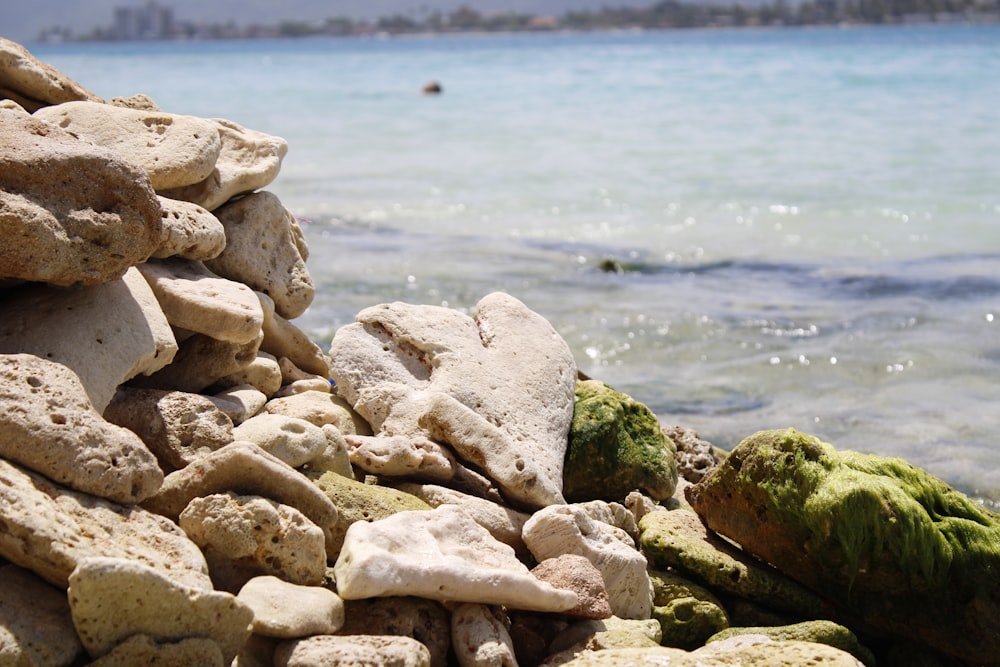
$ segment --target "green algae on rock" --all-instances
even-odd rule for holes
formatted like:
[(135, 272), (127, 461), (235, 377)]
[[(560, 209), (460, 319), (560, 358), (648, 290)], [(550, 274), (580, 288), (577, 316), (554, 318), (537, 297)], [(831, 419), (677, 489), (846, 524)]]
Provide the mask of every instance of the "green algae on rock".
[(664, 434), (654, 414), (643, 404), (597, 380), (582, 380), (576, 384), (574, 410), (563, 474), (563, 492), (569, 503), (598, 499), (620, 502), (630, 492), (637, 489), (657, 500), (669, 498), (675, 489), (677, 481), (674, 443)]
[(869, 649), (862, 645), (856, 636), (848, 628), (828, 620), (815, 620), (784, 626), (770, 627), (733, 627), (723, 630), (707, 639), (706, 645), (733, 637), (744, 635), (763, 635), (777, 641), (800, 641), (826, 644), (850, 653), (869, 667), (875, 667), (875, 658)]
[(899, 459), (835, 450), (833, 446), (793, 429), (758, 432), (744, 440), (714, 472), (688, 491), (688, 499), (710, 528), (738, 542), (747, 551), (768, 562), (882, 632), (915, 638), (946, 653), (979, 664), (1000, 664), (1000, 589), (996, 576), (1000, 568), (1000, 524), (996, 516), (931, 475)]
[(671, 572), (650, 569), (649, 573), (654, 589), (653, 609), (652, 616), (660, 623), (662, 634), (661, 645), (691, 650), (704, 644), (706, 639), (729, 627), (728, 615), (721, 602), (708, 590)]

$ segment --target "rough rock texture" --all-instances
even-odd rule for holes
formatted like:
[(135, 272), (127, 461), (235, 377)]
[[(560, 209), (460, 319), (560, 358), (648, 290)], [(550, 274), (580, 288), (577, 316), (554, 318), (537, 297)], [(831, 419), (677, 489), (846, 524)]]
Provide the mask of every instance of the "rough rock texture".
[[(660, 648), (659, 641), (659, 625), (654, 621), (625, 620), (613, 617), (605, 620), (595, 620), (569, 627), (552, 642), (549, 648), (551, 654), (543, 664), (547, 667), (554, 667), (571, 660), (578, 655), (620, 649), (645, 648), (656, 650)], [(621, 663), (631, 667), (632, 662)]]
[(327, 561), (324, 532), (295, 508), (264, 498), (227, 493), (210, 495), (193, 499), (179, 516), (179, 524), (185, 532), (204, 552), (216, 588), (236, 593), (251, 578), (261, 575), (274, 575), (294, 584), (317, 585), (323, 582)]
[(512, 639), (503, 619), (488, 606), (474, 603), (463, 603), (452, 610), (451, 625), (452, 644), (460, 667), (518, 667)]
[(533, 576), (556, 587), (576, 592), (580, 603), (574, 608), (564, 611), (562, 615), (584, 618), (599, 619), (610, 618), (613, 614), (604, 581), (600, 571), (585, 557), (573, 554), (564, 554), (544, 560), (531, 570)]
[(41, 477), (0, 459), (0, 556), (34, 572), (55, 585), (65, 588), (70, 574), (82, 559), (98, 556), (125, 558), (146, 564), (187, 586), (206, 589), (212, 587), (205, 559), (198, 547), (172, 522), (137, 507), (126, 507), (63, 488)]
[(172, 363), (161, 370), (146, 377), (136, 378), (131, 384), (135, 386), (183, 391), (195, 393), (201, 392), (223, 378), (243, 370), (256, 360), (262, 335), (244, 344), (223, 341), (201, 334), (194, 334), (182, 341)]
[(329, 378), (330, 360), (317, 344), (292, 323), (276, 313), (273, 299), (267, 295), (257, 291), (264, 314), (263, 326), (264, 340), (260, 349), (279, 358), (285, 357), (301, 370), (319, 375), (325, 379)]
[(146, 176), (111, 150), (94, 145), (20, 111), (0, 107), (0, 224), (5, 240), (4, 253), (0, 254), (0, 277), (45, 282), (62, 286), (99, 284), (120, 278), (127, 269), (147, 259), (159, 244), (162, 233), (159, 202)]
[(21, 45), (0, 37), (0, 96), (12, 99), (30, 112), (47, 105), (77, 100), (86, 100), (101, 101), (99, 97), (49, 65), (40, 61)]
[(280, 389), (282, 382), (282, 375), (280, 366), (275, 358), (271, 355), (258, 350), (254, 358), (247, 364), (234, 372), (220, 378), (214, 383), (219, 386), (233, 386), (248, 385), (254, 387), (267, 396), (275, 396)]
[(344, 440), (348, 446), (348, 454), (353, 465), (370, 474), (391, 477), (415, 478), (428, 481), (447, 482), (456, 476), (459, 466), (454, 455), (445, 447), (428, 439), (410, 435), (390, 436), (367, 436), (347, 435)]
[(55, 481), (74, 489), (126, 504), (137, 503), (149, 497), (158, 490), (163, 480), (163, 474), (154, 456), (134, 433), (106, 421), (94, 410), (77, 376), (65, 366), (28, 354), (0, 355), (0, 446), (0, 456), (30, 468)]
[(262, 411), (267, 401), (267, 396), (255, 388), (249, 385), (237, 385), (222, 390), (208, 397), (217, 407), (231, 419), (234, 425), (238, 425)]
[(721, 460), (718, 450), (710, 443), (700, 438), (698, 434), (692, 430), (680, 426), (664, 427), (664, 432), (675, 444), (677, 451), (675, 458), (677, 464), (678, 476), (692, 483), (697, 483), (707, 474), (718, 465)]
[(265, 407), (266, 412), (300, 418), (319, 426), (333, 425), (344, 435), (354, 434), (371, 435), (371, 429), (367, 422), (351, 408), (345, 399), (327, 392), (309, 391), (296, 395), (279, 398), (269, 401)]
[(274, 667), (430, 667), (430, 653), (422, 643), (408, 637), (359, 635), (345, 636), (319, 635), (308, 638), (284, 642), (275, 650)]
[(344, 624), (344, 603), (336, 593), (322, 587), (297, 585), (272, 576), (262, 576), (249, 580), (238, 593), (237, 599), (247, 605), (253, 612), (253, 632), (259, 635), (289, 639), (309, 636), (336, 633)]
[(1000, 664), (1000, 637), (994, 621), (1000, 614), (1000, 587), (994, 574), (1000, 569), (1000, 522), (997, 517), (934, 477), (900, 459), (837, 451), (830, 445), (793, 429), (755, 433), (737, 446), (722, 465), (687, 493), (690, 502), (711, 528), (741, 544), (745, 550), (769, 562), (881, 631), (914, 637), (939, 650), (972, 663)]
[(178, 257), (195, 261), (210, 259), (218, 256), (225, 247), (225, 231), (220, 221), (207, 210), (193, 203), (174, 200), (158, 196), (161, 207), (161, 221), (162, 235), (160, 244), (151, 257), (160, 258)]
[(190, 638), (177, 641), (159, 641), (144, 634), (136, 634), (121, 642), (100, 658), (89, 663), (87, 667), (135, 667), (139, 665), (154, 665), (158, 667), (226, 667), (222, 651), (214, 640), (202, 638)]
[(593, 500), (622, 501), (629, 492), (638, 489), (656, 500), (669, 499), (677, 483), (674, 443), (664, 435), (654, 414), (644, 405), (596, 380), (583, 380), (576, 384), (574, 413), (569, 435), (564, 472), (564, 494), (570, 502)]
[(875, 667), (875, 659), (870, 650), (863, 646), (855, 635), (847, 628), (827, 620), (816, 620), (791, 625), (775, 627), (735, 627), (720, 631), (708, 638), (705, 643), (710, 644), (743, 635), (763, 635), (777, 641), (801, 641), (826, 644), (850, 653), (869, 667)]
[(79, 137), (113, 150), (148, 176), (153, 188), (157, 190), (186, 186), (202, 181), (211, 174), (221, 150), (221, 140), (213, 122), (199, 118), (150, 110), (135, 109), (89, 101), (74, 101), (39, 109), (33, 116), (58, 126)]
[(345, 635), (358, 635), (363, 634), (405, 636), (415, 639), (429, 649), (431, 667), (447, 667), (450, 648), (450, 614), (440, 602), (413, 597), (386, 597), (345, 601), (345, 623), (338, 634)]
[(745, 646), (730, 650), (702, 648), (690, 653), (677, 649), (664, 647), (650, 648), (613, 648), (596, 651), (585, 651), (565, 662), (547, 662), (545, 667), (553, 667), (557, 664), (563, 667), (608, 667), (614, 665), (633, 667), (761, 667), (770, 666), (774, 667), (808, 665), (812, 667), (863, 667), (861, 663), (848, 653), (826, 645), (803, 642), (772, 642)]
[(468, 601), (486, 604), (503, 604), (516, 609), (544, 611), (561, 611), (575, 607), (579, 600), (574, 592), (556, 589), (534, 578), (523, 564), (517, 560), (512, 549), (496, 540), (459, 508), (445, 505), (430, 511), (403, 512), (373, 523), (357, 522), (348, 529), (343, 546), (334, 568), (339, 594), (346, 599), (406, 594), (440, 600)]
[(293, 467), (300, 467), (323, 453), (327, 445), (327, 438), (322, 429), (307, 421), (301, 419), (271, 414), (261, 414), (250, 419), (234, 429), (234, 439), (253, 442), (264, 450)]
[(73, 370), (83, 384), (91, 403), (98, 412), (103, 412), (119, 385), (135, 376), (156, 372), (174, 360), (178, 347), (173, 333), (149, 286), (135, 268), (129, 268), (119, 280), (73, 290), (41, 285), (20, 288), (0, 300), (4, 313), (0, 321), (0, 353), (30, 353), (65, 365)]
[(660, 623), (663, 645), (689, 650), (704, 644), (708, 638), (729, 627), (729, 617), (721, 601), (708, 590), (671, 572), (653, 570), (649, 572), (654, 589), (652, 617)]
[(340, 328), (335, 335), (330, 350), (338, 391), (383, 436), (410, 435), (426, 437), (451, 447), (458, 456), (474, 463), (499, 485), (512, 502), (537, 507), (562, 502), (562, 467), (572, 409), (576, 370), (571, 351), (547, 321), (514, 298), (499, 292), (481, 299), (472, 317), (447, 308), (396, 303), (377, 306), (358, 313), (357, 323)]
[(230, 663), (249, 636), (253, 612), (231, 594), (192, 588), (177, 583), (156, 570), (135, 561), (113, 558), (89, 558), (81, 561), (69, 578), (69, 600), (74, 624), (87, 652), (95, 658), (105, 655), (117, 644), (135, 634), (144, 634), (154, 639), (173, 641), (189, 637), (212, 639), (218, 644), (226, 664)]
[(224, 277), (246, 284), (270, 297), (274, 303), (276, 312), (281, 318), (290, 319), (300, 316), (311, 303), (315, 294), (315, 288), (305, 262), (308, 252), (302, 233), (293, 215), (285, 209), (278, 198), (270, 192), (257, 192), (235, 200), (214, 212), (225, 228), (226, 247), (218, 257), (205, 263), (211, 270)]
[(612, 610), (617, 617), (628, 619), (648, 619), (651, 615), (653, 588), (647, 573), (645, 557), (635, 549), (631, 538), (622, 530), (592, 519), (580, 508), (569, 505), (548, 507), (535, 513), (524, 526), (523, 538), (531, 552), (539, 561), (565, 554), (574, 554), (585, 557), (601, 572)]
[(14, 666), (69, 665), (84, 651), (74, 628), (67, 599), (64, 593), (45, 582), (29, 571), (13, 565), (0, 566), (0, 664)]

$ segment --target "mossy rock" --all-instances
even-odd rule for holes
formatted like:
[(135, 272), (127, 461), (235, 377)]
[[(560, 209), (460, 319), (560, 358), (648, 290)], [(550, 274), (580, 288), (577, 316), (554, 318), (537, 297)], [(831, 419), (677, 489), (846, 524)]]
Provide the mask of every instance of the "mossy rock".
[(656, 501), (671, 497), (677, 482), (674, 443), (663, 432), (655, 415), (643, 404), (599, 381), (583, 380), (576, 384), (574, 414), (570, 430), (563, 474), (563, 494), (570, 503), (597, 499), (621, 502), (630, 492), (638, 489)]
[(653, 610), (652, 615), (660, 624), (662, 633), (661, 645), (686, 649), (692, 649), (704, 644), (708, 638), (729, 627), (728, 615), (718, 598), (706, 589), (673, 573), (659, 570), (650, 570), (649, 574), (654, 588)]
[(785, 641), (792, 640), (825, 644), (845, 651), (853, 655), (869, 667), (875, 667), (875, 657), (869, 649), (863, 646), (851, 630), (834, 622), (825, 620), (814, 620), (790, 625), (773, 627), (733, 627), (723, 630), (708, 638), (707, 643), (725, 640), (731, 637), (745, 635), (764, 635), (776, 641)]
[(748, 552), (772, 564), (866, 623), (869, 631), (914, 638), (949, 655), (977, 664), (1000, 664), (1000, 627), (994, 619), (1000, 618), (1000, 525), (996, 516), (940, 480), (901, 459), (837, 450), (832, 445), (793, 429), (759, 432), (742, 441), (721, 465), (686, 493), (689, 501), (711, 529), (736, 541)]

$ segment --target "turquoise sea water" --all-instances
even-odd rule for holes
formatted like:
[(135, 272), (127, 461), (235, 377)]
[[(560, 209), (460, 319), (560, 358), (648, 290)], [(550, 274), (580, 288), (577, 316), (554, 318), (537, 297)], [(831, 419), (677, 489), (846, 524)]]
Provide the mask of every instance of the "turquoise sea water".
[[(665, 423), (683, 424), (727, 449), (758, 429), (795, 426), (842, 447), (904, 457), (967, 491), (1000, 496), (1000, 26), (928, 27), (424, 37), (418, 38), (31, 46), (33, 52), (105, 98), (146, 92), (166, 111), (229, 119), (288, 139), (291, 150), (272, 189), (305, 224), (318, 298), (298, 323), (326, 347), (335, 330), (367, 305), (396, 300), (470, 308), (489, 291), (506, 290), (549, 319), (570, 345), (582, 370), (647, 403)], [(424, 97), (419, 90), (430, 79), (442, 82), (444, 94)], [(622, 270), (601, 271), (605, 259)]]

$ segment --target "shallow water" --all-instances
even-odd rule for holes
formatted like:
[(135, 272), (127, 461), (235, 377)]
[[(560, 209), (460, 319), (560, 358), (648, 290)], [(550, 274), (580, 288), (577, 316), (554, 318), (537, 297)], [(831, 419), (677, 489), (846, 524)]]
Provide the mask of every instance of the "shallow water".
[[(104, 97), (146, 92), (166, 110), (232, 120), (287, 138), (291, 150), (272, 189), (303, 222), (312, 253), (308, 264), (319, 289), (313, 307), (297, 322), (324, 345), (361, 308), (394, 299), (471, 309), (487, 292), (505, 289), (548, 318), (569, 343), (582, 370), (645, 402), (667, 423), (680, 423), (727, 449), (761, 428), (795, 426), (845, 448), (902, 456), (968, 491), (1000, 496), (1000, 451), (993, 442), (1000, 425), (1000, 136), (995, 127), (1000, 98), (1000, 27), (937, 27), (475, 36), (393, 39), (35, 46), (34, 52)], [(440, 80), (444, 95), (421, 96), (423, 83)]]

